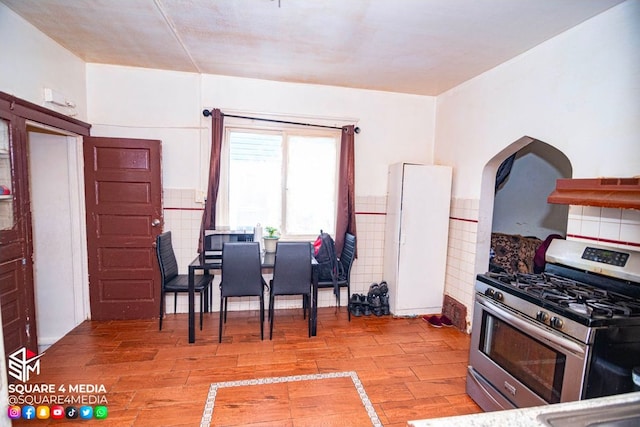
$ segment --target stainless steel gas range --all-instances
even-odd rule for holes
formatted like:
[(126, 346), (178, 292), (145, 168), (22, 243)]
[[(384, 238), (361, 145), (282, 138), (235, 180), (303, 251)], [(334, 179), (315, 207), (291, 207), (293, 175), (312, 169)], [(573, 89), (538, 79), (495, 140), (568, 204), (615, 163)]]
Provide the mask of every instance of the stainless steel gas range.
[(640, 370), (640, 252), (615, 249), (600, 245), (558, 239), (553, 240), (547, 251), (545, 272), (540, 274), (485, 273), (477, 276), (469, 366), (467, 378), (467, 393), (486, 411), (534, 406), (630, 392), (638, 389), (632, 378), (633, 369)]

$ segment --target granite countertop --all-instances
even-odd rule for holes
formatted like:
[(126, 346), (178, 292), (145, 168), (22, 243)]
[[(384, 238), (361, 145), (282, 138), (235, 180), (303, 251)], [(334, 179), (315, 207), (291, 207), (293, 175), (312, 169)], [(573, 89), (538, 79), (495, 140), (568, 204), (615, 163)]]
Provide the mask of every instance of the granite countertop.
[(640, 402), (640, 391), (619, 395), (543, 406), (482, 413), (451, 417), (407, 421), (407, 427), (447, 427), (451, 426), (462, 427), (492, 427), (499, 426), (520, 427), (549, 426), (536, 418), (542, 414), (566, 412), (578, 410), (592, 409), (620, 404)]

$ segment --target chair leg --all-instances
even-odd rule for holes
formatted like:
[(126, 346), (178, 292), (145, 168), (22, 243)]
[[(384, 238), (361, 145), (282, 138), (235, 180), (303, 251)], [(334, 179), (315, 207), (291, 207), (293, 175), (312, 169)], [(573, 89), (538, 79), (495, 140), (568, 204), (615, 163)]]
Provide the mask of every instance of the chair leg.
[[(206, 300), (206, 292), (205, 290), (201, 290), (203, 291), (199, 292), (200, 302), (200, 330), (204, 329), (203, 328), (203, 311), (204, 305), (203, 305)], [(204, 296), (204, 300), (203, 299)]]
[(260, 328), (261, 340), (265, 339), (264, 338), (264, 329), (263, 331), (264, 325), (264, 295), (263, 293), (260, 297)]
[[(309, 312), (308, 321), (308, 336), (310, 339), (311, 335), (311, 317)], [(305, 298), (306, 303), (308, 308), (310, 305), (310, 303), (311, 295), (309, 294), (302, 297)]]
[(271, 341), (272, 337), (273, 328), (274, 314), (274, 296), (271, 292), (270, 294), (269, 301), (269, 309), (268, 307), (269, 313), (269, 317), (270, 329), (269, 338)]
[(220, 300), (220, 304), (219, 329), (219, 343), (221, 343), (222, 338), (223, 318), (224, 314), (223, 309), (223, 299), (224, 299), (221, 294)]
[(176, 292), (174, 292), (174, 314), (177, 313), (177, 297), (178, 293)]
[(273, 280), (270, 281), (270, 286), (268, 286), (269, 290), (269, 306), (267, 312), (268, 310), (268, 318), (269, 322), (271, 320), (272, 312), (272, 292), (271, 292), (273, 288)]
[(213, 307), (212, 309), (213, 303), (213, 280), (212, 280), (209, 285), (209, 311), (212, 312), (213, 312)]
[(162, 328), (163, 319), (165, 307), (165, 294), (163, 289), (161, 292), (160, 306), (159, 321), (159, 329), (161, 332)]
[(227, 318), (228, 300), (228, 299), (226, 296), (224, 299), (224, 321), (226, 324)]
[(347, 286), (347, 298), (348, 306), (347, 304), (348, 319), (349, 323), (351, 320), (351, 311), (349, 307), (349, 304), (351, 300), (350, 284), (348, 281)]
[(302, 294), (303, 306), (303, 319), (306, 319), (307, 317), (307, 307), (308, 305), (307, 300), (307, 296), (306, 294)]

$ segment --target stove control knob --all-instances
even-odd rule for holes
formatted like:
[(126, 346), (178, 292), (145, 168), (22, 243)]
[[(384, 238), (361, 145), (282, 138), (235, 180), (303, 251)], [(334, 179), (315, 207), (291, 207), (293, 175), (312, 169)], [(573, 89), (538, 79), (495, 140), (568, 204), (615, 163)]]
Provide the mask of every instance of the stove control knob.
[(497, 291), (496, 291), (493, 296), (494, 300), (501, 301), (503, 300), (503, 294), (501, 292)]
[(546, 323), (549, 319), (549, 314), (546, 312), (542, 311), (538, 311), (536, 315), (536, 319), (541, 322)]
[(550, 323), (551, 326), (556, 329), (562, 329), (563, 325), (563, 320), (560, 318), (555, 316), (551, 318)]
[(493, 298), (495, 293), (495, 290), (491, 288), (487, 288), (484, 293), (484, 295), (488, 297)]

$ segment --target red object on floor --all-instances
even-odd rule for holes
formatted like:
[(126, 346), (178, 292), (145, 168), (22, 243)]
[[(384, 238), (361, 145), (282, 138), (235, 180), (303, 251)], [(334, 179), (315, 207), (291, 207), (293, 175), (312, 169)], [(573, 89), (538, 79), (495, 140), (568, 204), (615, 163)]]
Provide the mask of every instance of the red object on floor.
[(442, 324), (440, 320), (437, 316), (433, 315), (428, 317), (426, 316), (423, 317), (423, 321), (424, 320), (430, 324), (432, 326), (437, 328), (441, 328), (442, 326)]
[(445, 315), (443, 315), (440, 317), (440, 321), (442, 325), (447, 327), (451, 327), (453, 326), (453, 322)]

